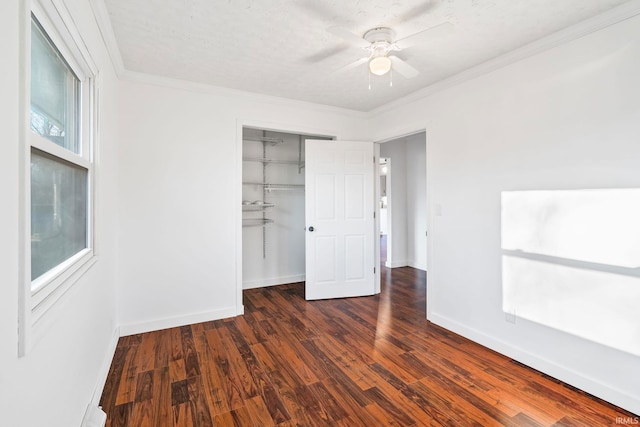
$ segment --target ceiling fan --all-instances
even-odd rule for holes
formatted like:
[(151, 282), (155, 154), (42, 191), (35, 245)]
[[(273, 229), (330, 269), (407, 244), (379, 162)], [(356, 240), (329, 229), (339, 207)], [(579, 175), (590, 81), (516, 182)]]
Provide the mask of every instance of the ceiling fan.
[(377, 27), (369, 30), (361, 37), (341, 27), (329, 27), (327, 31), (354, 46), (359, 47), (367, 51), (367, 55), (337, 70), (338, 73), (350, 70), (367, 62), (370, 73), (379, 76), (385, 75), (393, 69), (406, 78), (412, 78), (419, 74), (419, 71), (397, 56), (394, 53), (448, 34), (453, 30), (453, 24), (446, 22), (400, 39), (396, 39), (395, 31), (388, 27)]

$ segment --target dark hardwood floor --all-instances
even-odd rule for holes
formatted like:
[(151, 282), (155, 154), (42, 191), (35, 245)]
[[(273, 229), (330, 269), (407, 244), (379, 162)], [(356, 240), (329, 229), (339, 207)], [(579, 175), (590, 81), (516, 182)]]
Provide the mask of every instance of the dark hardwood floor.
[(619, 417), (634, 418), (631, 414), (430, 323), (425, 320), (425, 272), (406, 267), (383, 271), (383, 290), (379, 296), (306, 302), (303, 283), (244, 291), (245, 316), (120, 338), (100, 404), (108, 415), (107, 426), (194, 426), (198, 427), (215, 426), (441, 426), (598, 426), (619, 424)]

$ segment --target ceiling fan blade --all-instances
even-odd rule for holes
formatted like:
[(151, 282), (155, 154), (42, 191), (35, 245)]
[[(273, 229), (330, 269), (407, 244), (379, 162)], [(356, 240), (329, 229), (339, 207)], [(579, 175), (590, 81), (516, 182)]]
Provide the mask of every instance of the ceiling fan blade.
[(409, 79), (414, 77), (418, 75), (419, 71), (407, 63), (403, 60), (396, 56), (390, 55), (389, 58), (391, 59), (394, 71), (396, 71), (406, 78)]
[(308, 56), (303, 59), (303, 61), (311, 63), (315, 63), (324, 61), (339, 54), (348, 49), (348, 46), (342, 45), (343, 46), (338, 46), (331, 48), (325, 49), (314, 54)]
[(369, 59), (368, 57), (363, 57), (358, 60), (344, 66), (340, 68), (333, 72), (333, 74), (338, 74), (346, 72), (362, 64), (366, 63)]
[(402, 49), (426, 42), (449, 34), (453, 31), (454, 25), (448, 22), (443, 23), (395, 41), (397, 46)]
[(420, 3), (399, 16), (398, 18), (387, 24), (391, 27), (394, 27), (407, 22), (428, 12), (429, 12), (439, 4), (436, 0), (428, 0)]
[(359, 47), (366, 47), (371, 44), (365, 40), (361, 37), (344, 28), (337, 26), (333, 26), (328, 28), (327, 27), (327, 32), (341, 39), (354, 46)]

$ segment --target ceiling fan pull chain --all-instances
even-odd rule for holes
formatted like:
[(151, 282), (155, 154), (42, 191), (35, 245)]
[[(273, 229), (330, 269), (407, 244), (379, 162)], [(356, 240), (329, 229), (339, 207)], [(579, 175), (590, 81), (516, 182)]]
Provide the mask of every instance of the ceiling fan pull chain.
[(391, 68), (390, 71), (389, 76), (390, 74), (390, 81), (389, 86), (392, 87), (393, 85), (393, 68)]
[(371, 90), (371, 72), (369, 69), (368, 74), (368, 78), (369, 80), (368, 85), (368, 89)]

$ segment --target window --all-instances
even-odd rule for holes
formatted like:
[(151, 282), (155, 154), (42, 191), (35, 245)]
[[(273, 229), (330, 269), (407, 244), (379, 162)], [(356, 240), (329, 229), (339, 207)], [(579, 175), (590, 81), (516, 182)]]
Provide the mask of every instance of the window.
[(88, 173), (86, 169), (34, 149), (31, 153), (31, 272), (32, 282), (68, 259), (87, 248), (88, 229), (87, 231)]
[(46, 34), (37, 20), (32, 16), (31, 29), (31, 74), (30, 125), (33, 132), (62, 147), (76, 154), (80, 154), (78, 129), (80, 124), (79, 117), (81, 103), (79, 98), (81, 86), (79, 80), (53, 43)]
[(24, 283), (21, 293), (21, 312), (20, 347), (22, 355), (27, 350), (26, 336), (47, 312), (95, 261), (93, 234), (93, 179), (94, 175), (93, 148), (95, 121), (95, 78), (97, 71), (66, 9), (59, 7), (58, 0), (33, 0), (30, 18), (25, 16), (26, 25), (22, 35), (30, 42), (24, 65), (30, 70), (24, 85), (25, 114), (24, 123), (30, 128), (25, 132), (24, 191), (25, 216), (24, 220), (25, 242), (23, 253)]
[[(31, 226), (31, 271), (32, 289), (37, 290), (47, 282), (38, 279), (75, 255), (88, 248), (88, 190), (89, 168), (82, 150), (80, 127), (82, 101), (80, 97), (82, 87), (78, 78), (36, 19), (32, 16), (31, 30), (30, 127), (33, 141), (30, 156)], [(52, 143), (70, 152), (63, 159), (52, 153)]]

